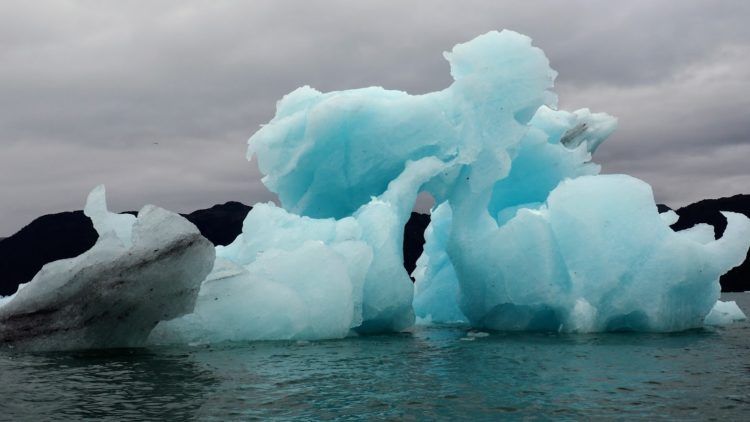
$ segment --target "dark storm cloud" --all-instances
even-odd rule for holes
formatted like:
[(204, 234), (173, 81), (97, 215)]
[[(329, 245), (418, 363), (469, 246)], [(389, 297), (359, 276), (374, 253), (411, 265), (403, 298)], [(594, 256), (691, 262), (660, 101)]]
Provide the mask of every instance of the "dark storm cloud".
[(700, 2), (501, 2), (416, 1), (412, 2), (266, 2), (102, 2), (100, 1), (1, 2), (0, 10), (0, 236), (10, 234), (41, 213), (80, 208), (90, 187), (105, 182), (114, 209), (134, 209), (151, 202), (180, 212), (232, 199), (251, 203), (274, 198), (261, 186), (255, 164), (245, 162), (245, 140), (273, 115), (276, 100), (298, 86), (308, 84), (324, 91), (376, 85), (418, 93), (444, 88), (450, 81), (447, 64), (439, 53), (491, 29), (509, 28), (531, 35), (560, 73), (557, 86), (563, 108), (587, 107), (619, 116), (620, 128), (596, 155), (605, 172), (625, 172), (654, 184), (657, 199), (678, 205), (702, 198), (749, 191), (750, 177), (745, 161), (749, 156), (750, 31), (745, 23), (750, 13), (750, 3), (744, 1)]

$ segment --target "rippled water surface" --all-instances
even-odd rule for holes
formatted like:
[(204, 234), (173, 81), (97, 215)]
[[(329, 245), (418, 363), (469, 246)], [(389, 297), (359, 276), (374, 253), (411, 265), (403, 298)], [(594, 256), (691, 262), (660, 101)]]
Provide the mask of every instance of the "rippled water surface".
[[(694, 331), (676, 334), (608, 334), (586, 335), (492, 333), (485, 337), (471, 337), (466, 329), (454, 327), (418, 328), (411, 333), (308, 343), (272, 342), (193, 347), (92, 352), (32, 354), (0, 352), (0, 419), (15, 420), (155, 420), (237, 420), (300, 417), (306, 419), (349, 419), (380, 418), (421, 420), (458, 418), (478, 420), (538, 417), (546, 419), (623, 418), (705, 419), (750, 420), (750, 323), (742, 322), (723, 329)], [(750, 315), (750, 293), (725, 295), (724, 300), (735, 300)]]

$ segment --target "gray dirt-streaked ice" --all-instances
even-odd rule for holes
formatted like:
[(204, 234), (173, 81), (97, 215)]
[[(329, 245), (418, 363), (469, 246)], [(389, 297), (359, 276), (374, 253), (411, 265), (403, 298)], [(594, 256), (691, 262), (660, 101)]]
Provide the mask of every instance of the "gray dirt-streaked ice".
[(15, 295), (0, 300), (0, 345), (32, 350), (61, 350), (142, 346), (153, 327), (160, 321), (171, 319), (192, 311), (201, 283), (212, 268), (215, 254), (213, 245), (199, 233), (196, 227), (179, 215), (154, 206), (145, 206), (136, 218), (128, 218), (107, 212), (103, 187), (92, 191), (87, 204), (87, 211), (101, 235), (95, 246), (80, 256), (47, 264), (28, 284), (21, 286)]

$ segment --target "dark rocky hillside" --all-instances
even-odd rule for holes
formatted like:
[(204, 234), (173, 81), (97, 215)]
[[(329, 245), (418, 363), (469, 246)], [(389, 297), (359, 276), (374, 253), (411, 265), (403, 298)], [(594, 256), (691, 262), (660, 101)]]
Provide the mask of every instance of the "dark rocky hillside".
[(183, 216), (197, 226), (203, 236), (216, 245), (226, 245), (232, 242), (242, 230), (242, 224), (251, 207), (238, 202), (228, 202), (221, 205), (215, 205), (210, 208), (195, 211), (189, 214), (184, 214)]
[[(97, 234), (88, 218), (80, 211), (41, 216), (11, 237), (0, 239), (0, 296), (12, 294), (16, 291), (18, 284), (30, 281), (44, 264), (56, 260), (77, 256), (92, 247), (97, 238)], [(183, 215), (196, 225), (203, 235), (216, 245), (225, 245), (233, 241), (241, 231), (243, 220), (252, 207), (236, 202), (226, 203)], [(738, 195), (726, 198), (704, 200), (676, 210), (681, 219), (671, 228), (681, 230), (699, 223), (713, 224), (717, 236), (723, 235), (727, 222), (719, 211), (734, 211), (750, 216), (750, 195)], [(410, 273), (414, 270), (416, 261), (423, 249), (425, 229), (429, 223), (429, 215), (413, 213), (405, 227), (403, 248), (405, 269)], [(722, 291), (750, 291), (750, 258), (721, 278)], [(659, 212), (671, 209), (659, 203)]]
[[(728, 211), (740, 213), (750, 217), (750, 194), (742, 194), (729, 197), (703, 200), (675, 210), (680, 217), (679, 221), (670, 227), (676, 230), (685, 229), (699, 223), (707, 223), (713, 226), (716, 237), (720, 237), (724, 232), (727, 223), (725, 218), (721, 215), (720, 211)], [(722, 291), (750, 291), (750, 251), (743, 264), (731, 270), (721, 278)]]
[[(97, 240), (98, 236), (90, 220), (80, 210), (47, 215), (37, 218), (14, 235), (0, 241), (0, 296), (9, 295), (16, 291), (18, 284), (30, 281), (43, 265), (53, 261), (77, 256), (91, 248)], [(237, 202), (228, 202), (221, 205), (216, 205), (208, 209), (199, 210), (183, 216), (195, 224), (204, 236), (216, 245), (227, 245), (241, 232), (242, 222), (251, 207)]]
[[(30, 281), (45, 263), (77, 256), (94, 246), (98, 236), (90, 220), (80, 210), (47, 215), (38, 218), (12, 236), (0, 240), (0, 296), (10, 295), (16, 291), (18, 284)], [(225, 245), (231, 243), (241, 231), (243, 220), (252, 207), (237, 202), (229, 202), (206, 209), (198, 210), (183, 216), (196, 225), (203, 235), (216, 245)], [(405, 228), (404, 243), (404, 266), (410, 274), (415, 267), (415, 262), (421, 254), (424, 241), (424, 230), (429, 223), (429, 215), (413, 213)]]
[(12, 294), (16, 291), (18, 284), (30, 281), (43, 265), (48, 262), (79, 255), (92, 247), (98, 237), (89, 218), (84, 215), (82, 211), (73, 211), (47, 215), (38, 218), (15, 234), (0, 241), (0, 296)]

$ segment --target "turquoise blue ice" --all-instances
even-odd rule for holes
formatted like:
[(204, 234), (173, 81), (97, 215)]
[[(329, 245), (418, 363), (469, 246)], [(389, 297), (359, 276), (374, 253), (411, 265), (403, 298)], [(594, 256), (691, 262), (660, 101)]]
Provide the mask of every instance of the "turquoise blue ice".
[[(344, 221), (359, 214), (387, 192), (388, 184), (429, 157), (443, 164), (435, 176), (412, 179), (411, 192), (429, 192), (436, 200), (424, 254), (418, 262), (413, 308), (423, 322), (467, 322), (473, 326), (501, 330), (555, 330), (585, 332), (618, 330), (671, 331), (700, 327), (719, 298), (719, 276), (743, 261), (750, 239), (750, 224), (744, 216), (728, 213), (729, 229), (721, 240), (707, 239), (703, 229), (676, 233), (667, 226), (669, 216), (659, 216), (649, 185), (625, 175), (599, 176), (599, 166), (591, 162), (593, 152), (616, 128), (616, 118), (584, 109), (571, 112), (556, 110), (556, 96), (551, 90), (556, 75), (542, 51), (532, 46), (530, 38), (510, 31), (487, 33), (446, 53), (454, 82), (444, 90), (417, 96), (376, 87), (325, 93), (303, 86), (279, 101), (276, 116), (249, 140), (249, 158), (257, 157), (265, 185), (278, 195), (287, 212), (309, 217), (305, 224), (311, 227), (322, 221)], [(375, 217), (360, 227), (389, 232), (389, 249), (394, 253), (414, 195), (409, 203), (391, 203), (400, 218)], [(395, 292), (395, 279), (407, 282), (400, 269), (391, 268), (391, 278), (369, 277), (366, 283), (372, 291)], [(382, 245), (363, 239), (377, 255)], [(383, 270), (375, 260), (367, 272)], [(404, 289), (399, 302), (405, 301), (412, 291)], [(387, 263), (398, 263), (401, 256), (391, 256)], [(369, 300), (365, 294), (362, 304), (366, 310)], [(231, 261), (234, 254), (221, 254)]]
[[(418, 95), (376, 87), (324, 93), (309, 87), (299, 88), (278, 101), (275, 117), (249, 138), (248, 159), (256, 158), (266, 186), (279, 197), (282, 206), (258, 203), (246, 217), (241, 235), (227, 247), (217, 247), (213, 269), (201, 286), (192, 312), (159, 324), (149, 336), (149, 342), (198, 344), (222, 341), (340, 338), (356, 334), (401, 331), (419, 323), (463, 323), (480, 329), (582, 332), (617, 331), (674, 331), (726, 323), (745, 317), (736, 305), (719, 302), (719, 276), (742, 262), (750, 244), (750, 219), (738, 214), (724, 213), (729, 223), (723, 237), (715, 240), (710, 227), (702, 225), (677, 233), (669, 228), (677, 217), (674, 213), (659, 214), (649, 184), (626, 175), (601, 175), (591, 156), (616, 128), (616, 118), (584, 109), (569, 112), (557, 109), (557, 96), (551, 91), (556, 76), (543, 52), (532, 45), (530, 38), (511, 31), (493, 31), (445, 52), (454, 82), (444, 90)], [(436, 199), (424, 250), (411, 281), (402, 264), (403, 228), (420, 192), (427, 192)], [(99, 233), (111, 233), (129, 248), (135, 218), (108, 213), (102, 200), (86, 207)], [(104, 262), (111, 257), (99, 254), (96, 259)]]

